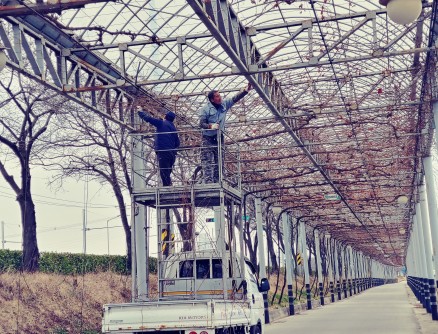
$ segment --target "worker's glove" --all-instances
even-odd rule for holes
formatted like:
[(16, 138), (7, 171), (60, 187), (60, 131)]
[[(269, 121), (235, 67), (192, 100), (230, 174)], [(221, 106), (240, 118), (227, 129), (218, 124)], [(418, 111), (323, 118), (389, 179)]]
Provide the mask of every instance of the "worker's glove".
[(139, 112), (143, 111), (143, 108), (139, 105), (138, 104), (135, 108), (136, 111)]
[(219, 124), (217, 123), (212, 123), (214, 124), (209, 124), (209, 128), (213, 130), (215, 130), (219, 129)]

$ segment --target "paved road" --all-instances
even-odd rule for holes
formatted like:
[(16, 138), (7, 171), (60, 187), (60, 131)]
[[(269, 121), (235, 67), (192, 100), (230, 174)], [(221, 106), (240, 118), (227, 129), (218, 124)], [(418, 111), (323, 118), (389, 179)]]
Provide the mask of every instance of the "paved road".
[(281, 319), (265, 327), (265, 334), (289, 334), (293, 333), (308, 334), (381, 334), (416, 334), (421, 333), (420, 328), (413, 311), (413, 307), (408, 301), (405, 284), (402, 282), (397, 284), (390, 284), (373, 288), (363, 292), (359, 295), (293, 316)]

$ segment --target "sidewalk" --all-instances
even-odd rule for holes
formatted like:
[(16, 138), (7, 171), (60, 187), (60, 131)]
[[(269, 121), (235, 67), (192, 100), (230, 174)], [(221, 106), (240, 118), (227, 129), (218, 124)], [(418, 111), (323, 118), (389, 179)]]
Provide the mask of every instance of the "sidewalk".
[(376, 333), (389, 334), (429, 334), (438, 333), (438, 322), (431, 320), (431, 316), (422, 308), (417, 307), (418, 303), (404, 281), (396, 284), (390, 284), (373, 288), (352, 297), (312, 310), (302, 312), (294, 316), (280, 319), (265, 327), (265, 334), (289, 334), (294, 331), (305, 332), (310, 334), (314, 333), (335, 334), (372, 334)]

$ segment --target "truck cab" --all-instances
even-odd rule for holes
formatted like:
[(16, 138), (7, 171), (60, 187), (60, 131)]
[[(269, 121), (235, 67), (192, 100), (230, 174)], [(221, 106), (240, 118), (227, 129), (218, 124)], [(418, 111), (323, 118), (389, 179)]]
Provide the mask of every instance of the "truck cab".
[(227, 258), (227, 263), (223, 265), (221, 256), (213, 251), (200, 251), (175, 254), (166, 259), (163, 271), (159, 300), (137, 303), (105, 305), (103, 315), (103, 333), (129, 333), (194, 334), (226, 334), (231, 332), (241, 334), (262, 332), (264, 323), (264, 304), (262, 292), (269, 291), (269, 284), (267, 279), (262, 279), (260, 285), (257, 279), (255, 268), (248, 259), (241, 259), (239, 253)]
[[(165, 262), (161, 291), (162, 295), (161, 298), (170, 299), (183, 299), (196, 296), (197, 299), (223, 298), (226, 299), (245, 299), (249, 289), (251, 293), (259, 294), (259, 285), (256, 276), (256, 272), (254, 267), (249, 260), (239, 261), (239, 254), (236, 254), (231, 261), (227, 256), (227, 263), (223, 264), (222, 258), (216, 253), (212, 251), (202, 251), (194, 253), (190, 252), (173, 255), (168, 258)], [(242, 273), (241, 266), (243, 262), (244, 272)], [(226, 274), (223, 276), (224, 268)]]

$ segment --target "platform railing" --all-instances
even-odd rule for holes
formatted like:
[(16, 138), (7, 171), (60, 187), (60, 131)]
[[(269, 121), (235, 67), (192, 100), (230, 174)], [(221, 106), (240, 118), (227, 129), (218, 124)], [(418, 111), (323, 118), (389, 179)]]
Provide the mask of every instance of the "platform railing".
[[(209, 183), (218, 184), (225, 184), (241, 191), (241, 175), (240, 148), (238, 143), (236, 142), (225, 132), (218, 130), (217, 141), (217, 145), (211, 146), (207, 146), (202, 140), (202, 130), (182, 130), (177, 132), (180, 139), (181, 145), (178, 149), (165, 151), (176, 153), (176, 160), (171, 174), (172, 186), (177, 187), (184, 187), (196, 185), (203, 185), (208, 186)], [(133, 142), (138, 143), (139, 141), (143, 142), (142, 149), (134, 152), (134, 157), (142, 160), (141, 164), (137, 164), (133, 171), (137, 175), (143, 179), (145, 188), (163, 188), (157, 156), (158, 151), (153, 148), (154, 137), (158, 135), (164, 135), (169, 133), (131, 133)], [(206, 177), (206, 166), (215, 171), (215, 178), (208, 180)], [(210, 160), (206, 161), (205, 157), (209, 155)], [(135, 184), (134, 188), (139, 186)]]

